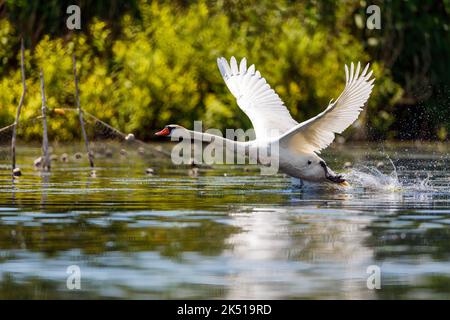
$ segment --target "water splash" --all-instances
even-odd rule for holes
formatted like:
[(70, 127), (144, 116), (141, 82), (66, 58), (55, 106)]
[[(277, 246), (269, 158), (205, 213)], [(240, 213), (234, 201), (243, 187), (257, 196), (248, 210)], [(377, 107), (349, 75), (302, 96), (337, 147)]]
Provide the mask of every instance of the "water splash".
[[(350, 169), (344, 173), (344, 177), (350, 184), (350, 189), (356, 189), (361, 188), (379, 191), (397, 192), (404, 190), (405, 186), (400, 180), (398, 174), (397, 169), (392, 161), (389, 159), (393, 169), (390, 173), (383, 173), (378, 168), (371, 166), (361, 166)], [(294, 187), (309, 191), (319, 189), (328, 189), (348, 191), (349, 188), (330, 183), (325, 184), (303, 181), (295, 178), (291, 178), (291, 183)], [(426, 185), (424, 182), (420, 185)]]
[(399, 179), (395, 165), (393, 171), (389, 174), (381, 172), (380, 170), (375, 167), (364, 166), (360, 168), (350, 169), (345, 175), (345, 177), (353, 188), (359, 187), (376, 190), (388, 191), (390, 192), (403, 190), (404, 186)]
[[(392, 166), (392, 172), (381, 172), (378, 168), (371, 166), (363, 166), (351, 169), (344, 175), (345, 177), (353, 188), (363, 188), (377, 191), (398, 192), (430, 192), (437, 191), (435, 187), (432, 183), (432, 174), (428, 172), (420, 172), (416, 171), (414, 176), (408, 175), (406, 171), (402, 173), (396, 167), (393, 162), (389, 159)], [(420, 173), (425, 173), (425, 176)]]
[(432, 181), (433, 176), (429, 173), (426, 174), (428, 175), (424, 178), (418, 176), (412, 181), (411, 182), (413, 183), (407, 184), (405, 183), (407, 188), (414, 191), (426, 192), (427, 191), (438, 191), (440, 190), (436, 190), (435, 186), (433, 186)]

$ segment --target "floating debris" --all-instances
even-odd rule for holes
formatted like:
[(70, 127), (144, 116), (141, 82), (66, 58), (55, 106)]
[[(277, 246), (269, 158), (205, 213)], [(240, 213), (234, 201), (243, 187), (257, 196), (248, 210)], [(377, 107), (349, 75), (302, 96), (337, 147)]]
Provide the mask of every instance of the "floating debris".
[(132, 141), (136, 140), (135, 139), (135, 138), (134, 134), (130, 133), (125, 137), (125, 139), (127, 142)]
[(348, 169), (352, 167), (353, 166), (351, 162), (349, 161), (348, 161), (344, 163), (344, 169)]
[(18, 176), (22, 176), (22, 174), (20, 168), (15, 168), (13, 171), (13, 176), (18, 177)]
[(154, 173), (154, 169), (152, 168), (147, 168), (145, 171), (146, 174), (149, 175), (153, 175)]
[(34, 167), (41, 167), (42, 165), (43, 158), (41, 157), (37, 157), (39, 158), (35, 159), (33, 163)]
[(194, 167), (194, 168), (189, 169), (188, 173), (190, 177), (194, 178), (198, 176), (198, 168)]
[(383, 161), (379, 161), (378, 163), (377, 161), (376, 167), (379, 169), (383, 168), (385, 165)]
[(60, 161), (62, 162), (66, 162), (66, 164), (69, 160), (69, 157), (67, 153), (63, 153), (60, 157)]

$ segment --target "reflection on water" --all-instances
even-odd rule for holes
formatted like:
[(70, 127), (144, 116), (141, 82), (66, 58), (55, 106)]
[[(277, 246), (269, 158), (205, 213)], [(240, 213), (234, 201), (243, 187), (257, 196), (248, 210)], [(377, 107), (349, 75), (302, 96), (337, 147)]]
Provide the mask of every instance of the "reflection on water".
[[(174, 167), (165, 159), (142, 157), (130, 150), (127, 157), (97, 159), (97, 178), (90, 177), (85, 161), (54, 164), (52, 174), (42, 174), (32, 169), (32, 159), (40, 150), (30, 148), (20, 160), (24, 174), (14, 185), (7, 170), (0, 170), (0, 298), (224, 298), (231, 299), (326, 298), (365, 299), (388, 298), (450, 298), (450, 198), (447, 148), (436, 153), (436, 148), (409, 148), (405, 153), (403, 147), (388, 150), (396, 168), (395, 176), (389, 161), (370, 147), (354, 149), (334, 148), (325, 156), (332, 167), (337, 168), (346, 161), (352, 161), (357, 167), (343, 171), (354, 187), (344, 190), (302, 190), (292, 187), (290, 179), (283, 176), (260, 176), (255, 167), (221, 166), (213, 168), (199, 168), (194, 176), (187, 167)], [(382, 290), (368, 290), (366, 268), (377, 264), (382, 270)], [(81, 290), (67, 290), (66, 285), (66, 268), (77, 264), (81, 269)], [(386, 166), (376, 170), (374, 165), (381, 159), (386, 162)], [(150, 166), (156, 171), (150, 176), (145, 174), (145, 169)], [(0, 163), (4, 169), (7, 159)]]

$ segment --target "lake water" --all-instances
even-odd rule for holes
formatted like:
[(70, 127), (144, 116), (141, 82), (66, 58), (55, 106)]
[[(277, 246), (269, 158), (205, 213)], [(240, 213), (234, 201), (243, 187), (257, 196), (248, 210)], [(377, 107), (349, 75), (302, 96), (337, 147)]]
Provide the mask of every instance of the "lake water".
[[(331, 147), (323, 156), (332, 168), (347, 175), (353, 188), (336, 190), (315, 188), (298, 189), (284, 175), (261, 176), (256, 166), (219, 166), (195, 169), (186, 166), (174, 167), (169, 159), (149, 154), (142, 156), (130, 147), (127, 155), (119, 155), (118, 146), (111, 146), (112, 156), (97, 155), (97, 177), (90, 177), (87, 159), (73, 160), (73, 154), (82, 147), (56, 147), (55, 153), (69, 152), (69, 163), (54, 162), (51, 174), (45, 174), (33, 169), (33, 161), (40, 153), (39, 148), (19, 148), (19, 163), (24, 175), (13, 184), (6, 166), (9, 162), (7, 157), (0, 161), (0, 275), (0, 298), (89, 298), (164, 299), (169, 298), (282, 299), (331, 299), (450, 298), (450, 199), (449, 146), (421, 144), (389, 145), (348, 145)], [(67, 267), (77, 265), (81, 273), (81, 290), (68, 290), (67, 285)], [(367, 283), (370, 266), (381, 271), (381, 289), (369, 289)], [(354, 168), (342, 169), (346, 161), (352, 162)], [(144, 174), (147, 167), (155, 169), (152, 176)]]

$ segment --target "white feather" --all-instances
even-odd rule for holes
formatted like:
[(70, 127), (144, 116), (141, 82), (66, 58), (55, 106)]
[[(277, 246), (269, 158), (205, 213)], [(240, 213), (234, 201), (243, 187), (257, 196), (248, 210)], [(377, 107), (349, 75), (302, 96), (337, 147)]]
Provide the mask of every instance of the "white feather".
[(310, 153), (314, 152), (318, 153), (332, 143), (335, 137), (335, 133), (341, 133), (357, 119), (364, 105), (367, 101), (372, 91), (374, 79), (370, 79), (372, 71), (366, 75), (369, 66), (368, 64), (360, 74), (360, 63), (357, 64), (356, 71), (353, 63), (350, 64), (350, 71), (345, 65), (346, 85), (343, 91), (339, 97), (334, 103), (330, 103), (326, 109), (315, 117), (301, 123), (296, 126), (283, 135), (280, 139), (281, 145), (299, 153)]
[(263, 139), (274, 138), (286, 132), (290, 129), (298, 124), (291, 116), (289, 112), (280, 98), (261, 75), (259, 71), (255, 71), (255, 66), (251, 65), (247, 70), (247, 66), (246, 58), (243, 58), (238, 66), (236, 59), (231, 56), (230, 64), (223, 58), (219, 58), (217, 61), (220, 72), (227, 86), (236, 99), (239, 106), (247, 115), (250, 119), (253, 125), (257, 139)]

